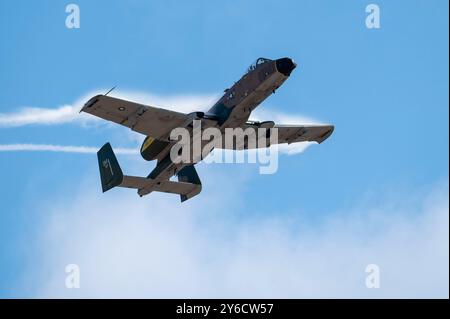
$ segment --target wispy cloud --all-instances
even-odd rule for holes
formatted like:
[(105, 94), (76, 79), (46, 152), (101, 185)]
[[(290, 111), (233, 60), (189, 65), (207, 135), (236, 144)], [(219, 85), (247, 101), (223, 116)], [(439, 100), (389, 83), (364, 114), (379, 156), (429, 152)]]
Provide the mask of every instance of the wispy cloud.
[[(86, 101), (91, 97), (102, 92), (100, 91), (94, 91), (78, 99), (74, 103), (52, 108), (28, 107), (23, 107), (12, 113), (0, 113), (0, 127), (17, 127), (34, 124), (41, 125), (51, 125), (68, 123), (73, 122), (82, 122), (99, 120), (96, 117), (79, 112)], [(187, 113), (195, 111), (205, 111), (218, 99), (219, 95), (215, 94), (181, 95), (167, 96), (163, 96), (132, 91), (114, 91), (113, 95), (118, 98), (133, 101), (147, 105), (156, 106)], [(275, 110), (266, 110), (256, 109), (252, 115), (252, 119), (257, 120), (272, 120), (278, 123), (285, 124), (320, 124), (321, 122), (312, 118), (293, 114), (289, 114)]]
[[(32, 125), (53, 125), (71, 123), (75, 123), (84, 124), (92, 122), (101, 123), (109, 123), (89, 114), (79, 113), (83, 105), (90, 97), (105, 92), (104, 91), (94, 91), (81, 97), (71, 104), (53, 108), (26, 107), (20, 108), (17, 112), (7, 113), (0, 113), (0, 128), (17, 127)], [(163, 96), (134, 91), (122, 91), (118, 90), (111, 93), (116, 97), (137, 102), (142, 104), (156, 106), (187, 113), (200, 110), (207, 110), (218, 98), (219, 94), (207, 94), (185, 95)], [(320, 124), (320, 121), (304, 116), (279, 112), (275, 110), (257, 109), (252, 116), (252, 120), (272, 120), (281, 124)], [(4, 145), (0, 147), (0, 151), (46, 151), (84, 153), (92, 152), (94, 149), (86, 146), (58, 146), (23, 144), (15, 144), (13, 145)], [(281, 145), (279, 149), (281, 153), (292, 155), (303, 152), (311, 145), (316, 143), (305, 142), (286, 145)], [(132, 136), (136, 139), (135, 135)]]
[[(222, 176), (216, 171), (214, 176), (203, 175), (205, 181), (220, 180), (204, 189), (206, 193), (182, 206), (174, 196), (154, 194), (141, 200), (127, 190), (114, 190), (101, 196), (92, 191), (99, 182), (92, 177), (63, 200), (55, 200), (39, 214), (46, 222), (37, 230), (38, 236), (32, 243), (32, 250), (39, 252), (39, 263), (32, 262), (32, 270), (25, 279), (26, 287), (34, 287), (35, 297), (74, 297), (233, 298), (324, 298), (356, 297), (360, 298), (387, 297), (404, 298), (431, 297), (448, 298), (448, 184), (439, 185), (422, 198), (420, 206), (410, 206), (409, 199), (401, 196), (388, 201), (378, 200), (384, 196), (379, 193), (375, 202), (384, 204), (355, 203), (355, 207), (324, 216), (318, 225), (310, 225), (300, 212), (288, 214), (270, 213), (262, 211), (254, 212), (242, 203), (245, 197), (240, 176)], [(79, 264), (81, 273), (81, 289), (64, 289), (64, 266), (70, 263)], [(369, 290), (365, 285), (365, 267), (369, 264), (379, 264), (381, 288)], [(223, 195), (224, 188), (227, 192), (225, 202)]]
[[(63, 145), (41, 144), (0, 144), (0, 152), (30, 151), (45, 151), (54, 152), (77, 153), (85, 154), (88, 153), (97, 153), (100, 147), (76, 146), (72, 146), (68, 145), (62, 146)], [(138, 154), (140, 150), (133, 148), (115, 148), (114, 152), (118, 154)]]
[[(0, 127), (17, 127), (29, 125), (53, 125), (69, 123), (73, 122), (80, 123), (99, 121), (97, 117), (87, 114), (79, 112), (86, 101), (90, 98), (98, 94), (104, 93), (104, 91), (94, 91), (79, 98), (71, 104), (64, 105), (53, 108), (41, 107), (25, 107), (19, 108), (16, 112), (6, 113), (0, 113)], [(133, 101), (147, 105), (161, 107), (186, 113), (207, 108), (215, 100), (215, 95), (207, 94), (189, 95), (162, 96), (132, 91), (114, 91), (114, 97)]]
[(45, 108), (28, 107), (20, 109), (18, 112), (8, 114), (4, 114), (0, 113), (0, 127), (16, 127), (33, 124), (42, 124), (46, 125), (66, 123), (71, 122), (75, 120), (76, 110), (73, 106), (67, 105), (55, 109)]
[(89, 121), (96, 121), (95, 118), (83, 113), (79, 113), (83, 105), (89, 98), (98, 93), (99, 92), (93, 92), (79, 98), (71, 104), (66, 104), (51, 108), (49, 107), (32, 107), (28, 106), (19, 108), (15, 112), (7, 113), (0, 113), (0, 128), (17, 127), (32, 125), (54, 125), (74, 122), (83, 123)]

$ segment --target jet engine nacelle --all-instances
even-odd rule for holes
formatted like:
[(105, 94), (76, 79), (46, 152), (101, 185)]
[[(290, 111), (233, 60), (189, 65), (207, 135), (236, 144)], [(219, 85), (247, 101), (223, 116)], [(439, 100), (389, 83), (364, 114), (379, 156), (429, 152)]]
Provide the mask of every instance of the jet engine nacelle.
[[(159, 154), (171, 144), (171, 142), (169, 139), (170, 135), (170, 131), (162, 137), (155, 138), (148, 136), (145, 139), (141, 147), (140, 151), (141, 155), (144, 159), (148, 161), (155, 160)], [(201, 120), (205, 118), (205, 112), (193, 112), (188, 115), (187, 120), (178, 127), (184, 127), (186, 128), (190, 126), (192, 127), (193, 120)], [(204, 120), (207, 121), (207, 119)]]
[(160, 152), (164, 150), (170, 143), (165, 141), (163, 141), (147, 136), (144, 141), (141, 147), (140, 151), (141, 155), (145, 160), (150, 161), (156, 159)]

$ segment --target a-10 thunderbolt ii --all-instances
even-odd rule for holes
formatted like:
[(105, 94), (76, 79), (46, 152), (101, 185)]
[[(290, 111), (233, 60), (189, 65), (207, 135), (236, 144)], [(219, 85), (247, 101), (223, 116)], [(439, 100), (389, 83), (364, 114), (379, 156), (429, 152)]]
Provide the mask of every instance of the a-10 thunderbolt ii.
[[(282, 58), (275, 60), (260, 58), (249, 67), (247, 72), (230, 88), (225, 90), (223, 96), (206, 112), (195, 112), (187, 114), (155, 107), (140, 104), (104, 95), (98, 95), (93, 97), (83, 106), (82, 111), (125, 126), (146, 136), (140, 151), (143, 158), (148, 161), (157, 160), (156, 166), (147, 177), (140, 177), (124, 175), (109, 143), (105, 144), (97, 153), (103, 192), (117, 186), (137, 189), (137, 193), (141, 196), (148, 194), (154, 191), (179, 194), (182, 202), (200, 193), (202, 186), (194, 165), (203, 158), (192, 158), (192, 161), (173, 161), (171, 154), (171, 148), (178, 142), (170, 139), (170, 132), (176, 128), (185, 128), (193, 133), (193, 120), (200, 121), (202, 129), (210, 127), (214, 127), (223, 132), (228, 128), (256, 129), (265, 128), (268, 141), (273, 129), (277, 129), (278, 140), (262, 145), (253, 143), (226, 143), (221, 148), (238, 150), (262, 147), (266, 147), (270, 144), (292, 143), (306, 141), (322, 142), (332, 134), (334, 127), (330, 125), (280, 125), (270, 121), (261, 122), (249, 121), (250, 114), (258, 105), (283, 84), (297, 66), (291, 58)], [(171, 181), (170, 178), (176, 174), (178, 181)]]

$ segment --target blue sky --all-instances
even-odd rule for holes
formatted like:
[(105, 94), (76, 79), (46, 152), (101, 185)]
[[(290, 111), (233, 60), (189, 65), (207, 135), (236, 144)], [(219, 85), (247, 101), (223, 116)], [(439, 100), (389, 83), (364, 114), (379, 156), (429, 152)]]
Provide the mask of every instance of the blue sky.
[[(176, 197), (168, 195), (151, 195), (141, 199), (129, 190), (114, 190), (109, 194), (101, 195), (95, 155), (47, 152), (0, 152), (2, 205), (0, 217), (0, 296), (12, 297), (44, 295), (59, 295), (59, 290), (43, 293), (40, 289), (52, 272), (47, 249), (55, 215), (64, 220), (78, 220), (72, 207), (78, 207), (77, 199), (89, 198), (81, 218), (93, 217), (84, 211), (110, 200), (151, 207), (153, 200), (164, 203), (173, 202), (173, 214), (192, 211), (206, 203), (212, 206), (200, 208), (200, 213), (209, 214), (217, 208), (216, 214), (232, 215), (230, 227), (242, 224), (248, 237), (261, 238), (247, 227), (254, 220), (282, 219), (282, 225), (289, 220), (303, 220), (309, 231), (319, 235), (325, 220), (348, 220), (356, 210), (363, 216), (376, 207), (387, 219), (386, 223), (364, 226), (374, 233), (385, 234), (391, 210), (401, 220), (422, 218), (424, 202), (437, 191), (448, 189), (448, 101), (448, 1), (376, 1), (381, 10), (381, 29), (365, 28), (365, 7), (370, 1), (249, 1), (234, 2), (214, 1), (71, 1), (79, 5), (81, 14), (81, 29), (67, 29), (65, 7), (69, 1), (36, 1), (1, 1), (0, 6), (0, 87), (0, 115), (8, 116), (28, 107), (56, 109), (64, 105), (72, 105), (92, 92), (105, 91), (116, 84), (119, 92), (137, 92), (157, 96), (162, 101), (185, 96), (195, 97), (215, 96), (239, 78), (252, 61), (261, 56), (272, 58), (290, 56), (299, 66), (284, 85), (261, 105), (261, 109), (312, 118), (335, 125), (335, 133), (320, 146), (314, 145), (301, 154), (280, 156), (278, 173), (271, 175), (259, 175), (255, 165), (198, 165), (204, 191), (183, 208)], [(67, 145), (99, 147), (108, 140), (116, 147), (137, 147), (137, 143), (124, 128), (98, 124), (85, 126), (76, 120), (52, 125), (34, 124), (0, 128), (0, 145), (21, 143)], [(123, 154), (119, 160), (135, 174), (146, 175), (153, 165)], [(433, 296), (448, 296), (448, 221), (444, 233), (447, 247), (446, 284), (426, 291)], [(448, 195), (443, 195), (444, 218), (448, 218)], [(280, 233), (299, 230), (288, 226), (279, 226)], [(85, 226), (78, 226), (70, 237), (81, 234)], [(224, 212), (215, 202), (226, 201)], [(192, 227), (200, 227), (198, 214)], [(358, 291), (342, 295), (359, 297)], [(394, 296), (402, 296), (402, 290), (395, 290)], [(302, 245), (302, 236), (293, 239)], [(207, 292), (200, 291), (197, 295), (208, 296)], [(288, 296), (298, 296), (293, 289)], [(169, 288), (164, 295), (171, 296)], [(328, 232), (326, 238), (334, 239)]]

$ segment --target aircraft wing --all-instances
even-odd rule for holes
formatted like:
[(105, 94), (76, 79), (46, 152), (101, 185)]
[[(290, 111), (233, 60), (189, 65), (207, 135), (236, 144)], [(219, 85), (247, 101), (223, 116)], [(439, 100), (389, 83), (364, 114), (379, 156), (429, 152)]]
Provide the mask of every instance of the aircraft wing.
[(84, 106), (81, 111), (94, 115), (103, 119), (123, 125), (139, 133), (157, 138), (168, 132), (174, 128), (179, 126), (189, 118), (186, 114), (155, 107), (140, 104), (104, 95), (97, 95), (89, 100)]
[[(276, 125), (274, 126), (278, 131), (278, 140), (276, 144), (303, 142), (307, 141), (321, 143), (331, 135), (335, 127), (331, 125)], [(240, 142), (235, 140), (232, 146), (227, 146), (224, 140), (222, 148), (227, 149), (239, 150), (250, 149), (255, 149), (254, 144), (258, 149), (257, 141), (249, 137)], [(248, 123), (242, 128), (245, 129), (251, 127), (255, 129), (255, 133), (258, 134), (258, 124)], [(267, 142), (267, 147), (270, 141), (268, 137)]]
[(283, 125), (274, 125), (278, 130), (278, 144), (287, 143), (289, 144), (297, 142), (303, 142), (305, 141), (321, 143), (331, 135), (335, 127), (331, 125), (305, 125), (301, 126)]

